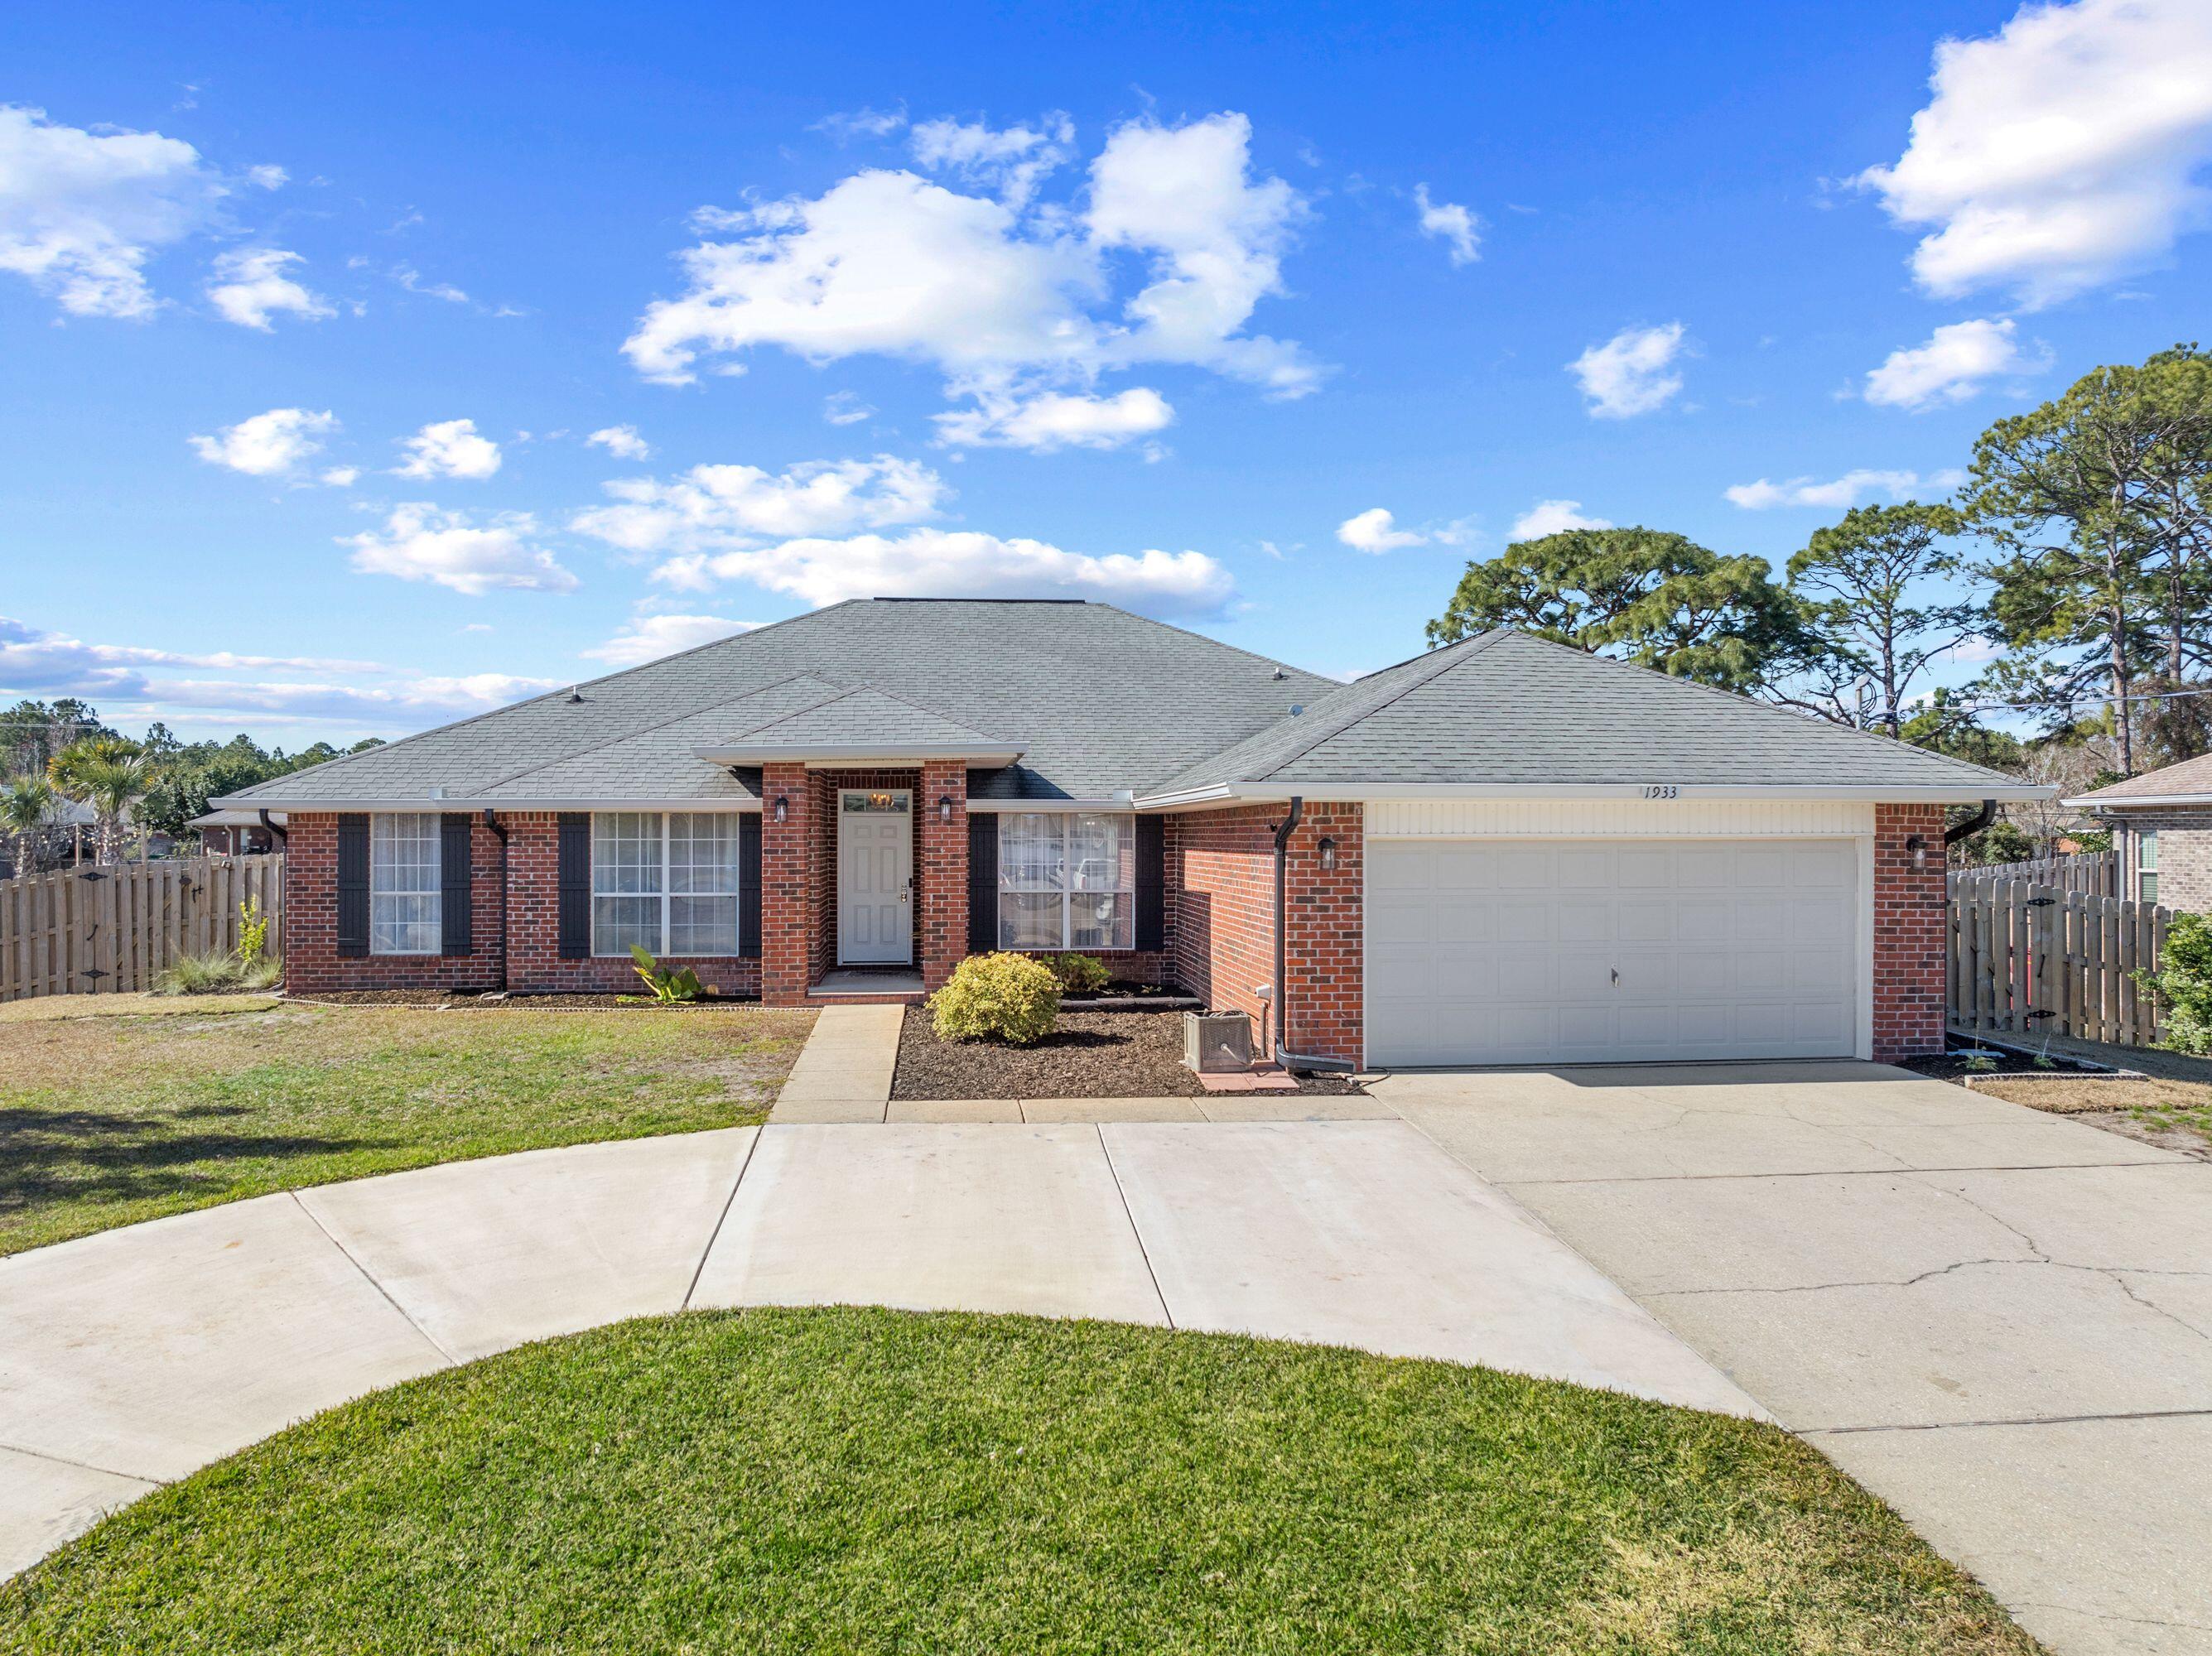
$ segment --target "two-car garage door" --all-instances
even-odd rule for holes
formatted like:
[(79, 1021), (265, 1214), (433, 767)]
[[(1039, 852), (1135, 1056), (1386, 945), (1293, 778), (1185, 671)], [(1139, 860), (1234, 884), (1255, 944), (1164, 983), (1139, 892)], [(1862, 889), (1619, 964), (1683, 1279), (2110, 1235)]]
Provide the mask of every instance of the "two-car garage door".
[(1856, 847), (1851, 840), (1376, 840), (1367, 845), (1366, 1006), (1368, 1060), (1376, 1065), (1592, 1063), (1678, 1059), (1851, 1056), (1858, 1022)]

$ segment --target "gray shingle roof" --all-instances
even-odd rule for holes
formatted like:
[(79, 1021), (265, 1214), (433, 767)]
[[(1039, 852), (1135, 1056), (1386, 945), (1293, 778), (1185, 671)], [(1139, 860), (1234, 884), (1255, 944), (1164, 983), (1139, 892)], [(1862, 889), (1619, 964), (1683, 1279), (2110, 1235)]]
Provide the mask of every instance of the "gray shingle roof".
[(2212, 795), (2212, 754), (2181, 761), (2079, 795), (2079, 801), (2099, 805), (2123, 804), (2132, 800), (2148, 802), (2176, 797)]
[(741, 702), (803, 675), (821, 694), (776, 713), (784, 717), (845, 691), (868, 687), (965, 727), (1019, 742), (1023, 762), (971, 778), (980, 797), (1101, 798), (1150, 784), (1284, 718), (1291, 703), (1311, 701), (1333, 682), (1176, 628), (1087, 602), (853, 600), (584, 684), (574, 704), (565, 689), (264, 783), (231, 797), (240, 804), (278, 806), (424, 799), (434, 786), (453, 800), (750, 799), (753, 791), (690, 749), (738, 738), (768, 720), (744, 717)]
[(815, 749), (877, 747), (880, 749), (936, 748), (951, 758), (1022, 746), (1003, 735), (993, 735), (879, 690), (866, 687), (841, 693), (830, 699), (721, 739), (729, 746), (750, 749), (783, 749), (798, 755)]
[(1373, 674), (1315, 701), (1304, 713), (1200, 761), (1151, 793), (1182, 792), (1232, 782), (1540, 785), (1796, 786), (1842, 788), (1958, 788), (1962, 798), (1993, 785), (2016, 791), (2019, 780), (1909, 745), (1506, 629), (1498, 629)]

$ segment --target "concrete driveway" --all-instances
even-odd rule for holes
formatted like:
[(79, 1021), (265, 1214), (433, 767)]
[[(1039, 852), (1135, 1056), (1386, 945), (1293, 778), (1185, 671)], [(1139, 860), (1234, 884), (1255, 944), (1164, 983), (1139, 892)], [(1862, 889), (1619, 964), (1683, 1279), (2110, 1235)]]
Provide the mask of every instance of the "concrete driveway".
[(2061, 1653), (2212, 1651), (2212, 1166), (1882, 1065), (1832, 1063), (1391, 1076), (1373, 1090), (1435, 1141), (1522, 1204), (1773, 1412), (1894, 1506), (1940, 1550), (1973, 1570), (2034, 1634)]
[(1708, 1409), (1757, 1415), (1759, 1406), (1542, 1226), (1418, 1132), (1397, 1119), (888, 1125), (781, 1125), (537, 1152), (272, 1196), (156, 1221), (0, 1260), (0, 1574), (25, 1566), (114, 1507), (346, 1398), (520, 1344), (629, 1317), (699, 1307), (847, 1302), (1080, 1316), (1268, 1335), (1503, 1367)]

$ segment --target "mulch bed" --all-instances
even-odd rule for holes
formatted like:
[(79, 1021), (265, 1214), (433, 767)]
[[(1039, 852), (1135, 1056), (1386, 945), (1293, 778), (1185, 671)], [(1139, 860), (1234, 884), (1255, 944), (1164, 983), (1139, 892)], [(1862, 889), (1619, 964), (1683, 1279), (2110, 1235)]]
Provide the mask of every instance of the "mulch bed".
[(502, 998), (426, 989), (409, 990), (331, 992), (283, 998), (303, 1004), (381, 1006), (414, 1006), (436, 1010), (645, 1011), (677, 1010), (685, 1011), (757, 1008), (761, 1003), (754, 998), (714, 997), (665, 1008), (645, 999), (626, 998), (610, 993), (514, 993)]
[[(906, 1012), (891, 1097), (904, 1100), (1200, 1096), (1206, 1090), (1182, 1062), (1182, 1018), (1173, 1011), (1061, 1012), (1053, 1034), (1026, 1048), (985, 1041), (948, 1041), (936, 1036), (926, 1006), (914, 1006)], [(1301, 1093), (1344, 1095), (1364, 1091), (1346, 1077), (1301, 1077)]]
[(1993, 1078), (2000, 1075), (2030, 1077), (2069, 1075), (2110, 1075), (2110, 1071), (2079, 1063), (2053, 1052), (2044, 1066), (2002, 1049), (1988, 1048), (1990, 1056), (1995, 1059), (1995, 1069), (1975, 1069), (1957, 1053), (1905, 1059), (1902, 1066), (1933, 1078), (1949, 1081)]

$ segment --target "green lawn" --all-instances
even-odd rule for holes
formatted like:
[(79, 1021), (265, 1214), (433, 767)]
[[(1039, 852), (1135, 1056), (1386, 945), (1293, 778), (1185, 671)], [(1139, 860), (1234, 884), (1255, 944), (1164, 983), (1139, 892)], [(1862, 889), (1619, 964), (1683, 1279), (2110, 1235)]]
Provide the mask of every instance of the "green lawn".
[(0, 1590), (0, 1651), (1402, 1652), (2030, 1653), (2036, 1648), (1985, 1595), (1812, 1450), (1775, 1428), (1487, 1371), (1243, 1338), (1043, 1319), (826, 1308), (649, 1319), (516, 1350), (343, 1406), (146, 1498)]
[(0, 1255), (147, 1218), (280, 1190), (456, 1160), (589, 1141), (724, 1126), (762, 1120), (811, 1023), (811, 1013), (740, 1010), (588, 1012), (268, 1005), (191, 1016), (168, 1002), (163, 1014), (0, 1019)]

